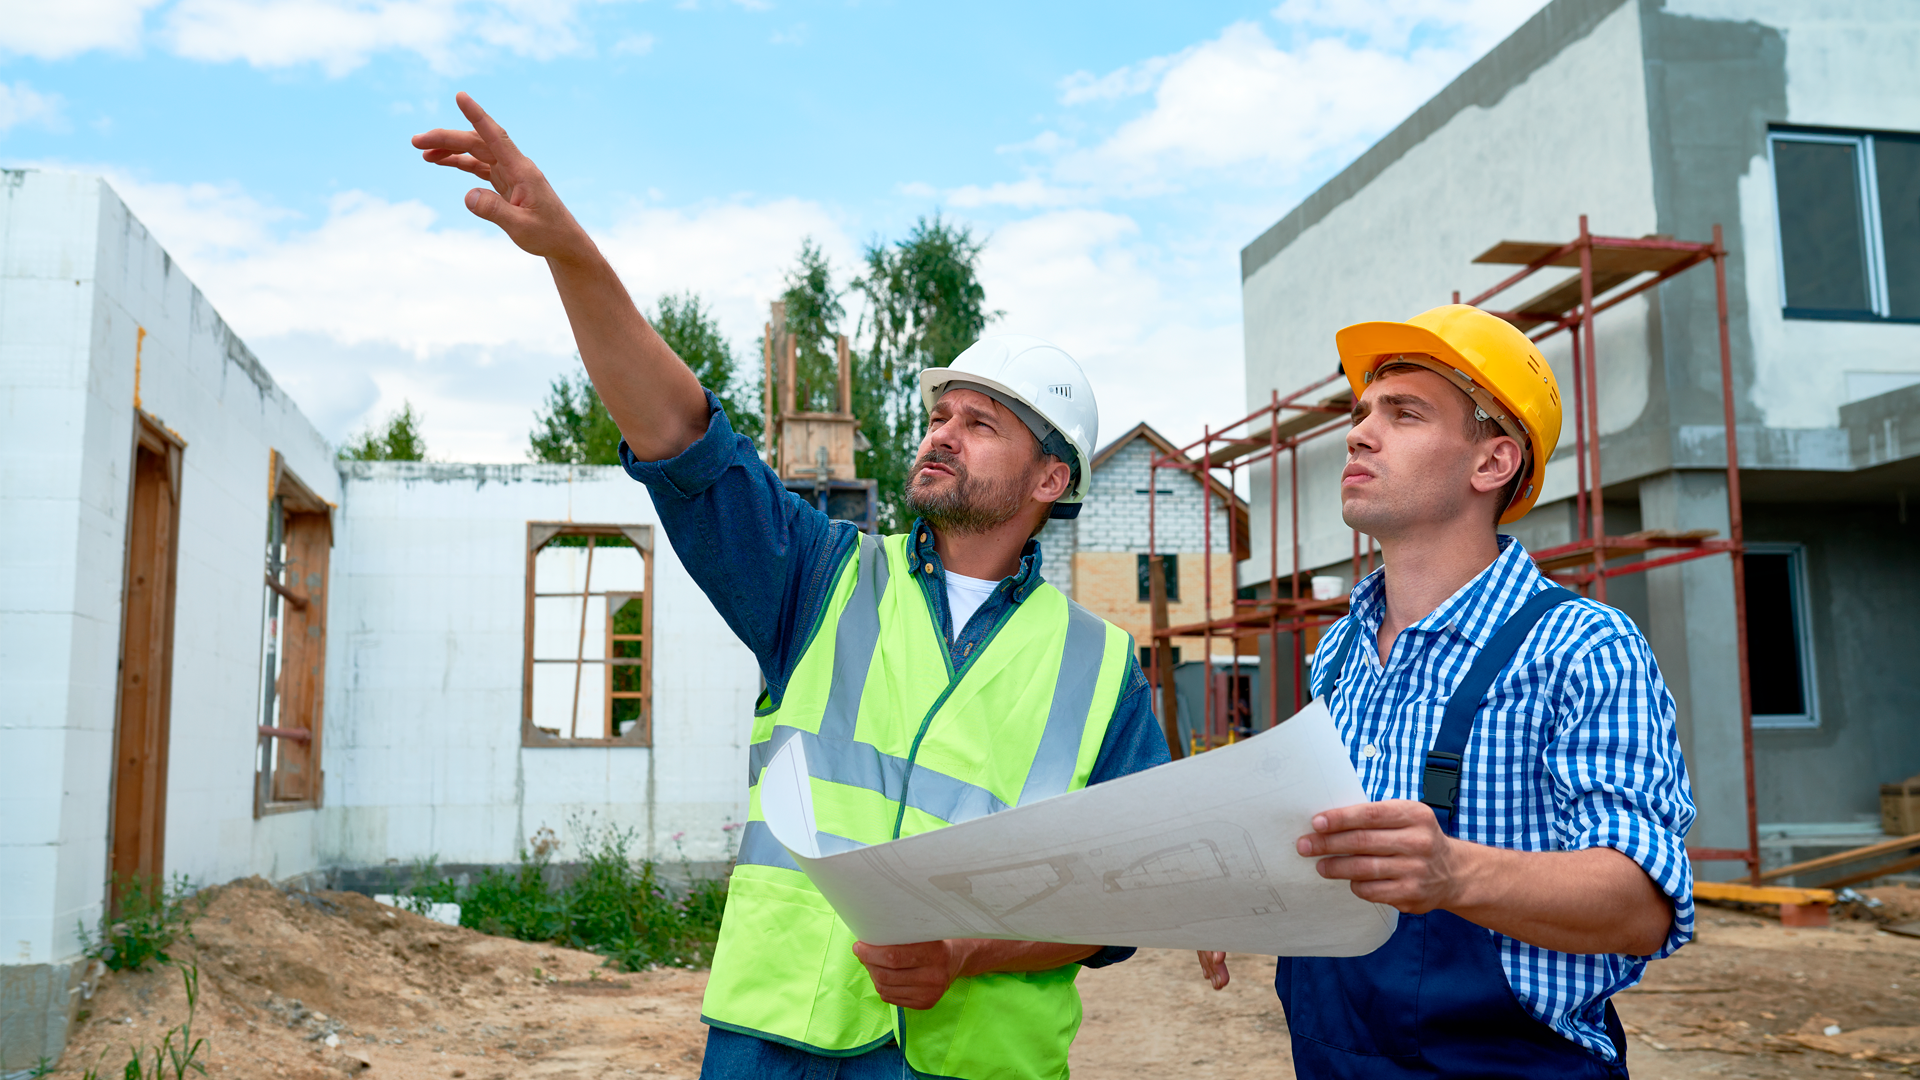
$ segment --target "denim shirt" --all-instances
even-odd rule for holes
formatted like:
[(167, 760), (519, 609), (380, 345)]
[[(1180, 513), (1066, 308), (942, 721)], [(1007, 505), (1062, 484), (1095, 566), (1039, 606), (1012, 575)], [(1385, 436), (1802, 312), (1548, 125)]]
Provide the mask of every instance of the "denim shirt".
[[(849, 522), (835, 521), (790, 492), (758, 455), (751, 440), (734, 432), (715, 396), (708, 392), (709, 423), (705, 434), (675, 457), (656, 462), (638, 461), (623, 440), (618, 453), (628, 474), (647, 486), (667, 537), (685, 569), (759, 663), (771, 703), (778, 704), (821, 616), (842, 562), (857, 541), (858, 529)], [(1009, 608), (1024, 601), (1043, 581), (1039, 545), (1029, 540), (1016, 573), (1006, 578), (955, 635), (945, 587), (945, 572), (928, 525), (917, 520), (910, 535), (914, 573), (955, 666), (983, 645)], [(1132, 656), (1121, 695), (1088, 781), (1098, 783), (1168, 762), (1171, 756), (1152, 708), (1150, 685)], [(1130, 957), (1132, 949), (1108, 948), (1080, 962), (1097, 968)]]

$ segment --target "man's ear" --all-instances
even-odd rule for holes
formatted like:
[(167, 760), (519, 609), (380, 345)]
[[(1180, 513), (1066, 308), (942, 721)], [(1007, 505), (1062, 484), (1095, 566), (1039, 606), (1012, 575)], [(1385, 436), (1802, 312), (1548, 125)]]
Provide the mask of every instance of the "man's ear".
[(1479, 445), (1480, 453), (1470, 482), (1475, 491), (1482, 493), (1498, 492), (1512, 481), (1524, 464), (1524, 452), (1518, 441), (1509, 436), (1499, 435)]
[(1051, 503), (1056, 501), (1066, 493), (1071, 482), (1071, 467), (1057, 459), (1049, 457), (1045, 460), (1036, 484), (1032, 492), (1032, 497), (1038, 501)]

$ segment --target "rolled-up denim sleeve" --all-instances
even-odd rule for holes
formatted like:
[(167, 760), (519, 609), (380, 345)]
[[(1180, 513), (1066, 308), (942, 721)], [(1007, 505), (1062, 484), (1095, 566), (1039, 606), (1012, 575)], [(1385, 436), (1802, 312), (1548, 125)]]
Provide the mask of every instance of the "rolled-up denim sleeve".
[(638, 460), (623, 440), (618, 451), (627, 474), (647, 486), (668, 539), (683, 566), (737, 636), (753, 651), (767, 680), (771, 697), (777, 702), (827, 594), (839, 561), (855, 542), (855, 526), (834, 521), (790, 492), (759, 456), (751, 440), (734, 432), (716, 397), (708, 391), (709, 425), (702, 436), (674, 457), (654, 462)]
[(1619, 633), (1592, 643), (1571, 667), (1560, 704), (1570, 721), (1547, 748), (1547, 765), (1554, 779), (1557, 841), (1564, 850), (1610, 847), (1633, 859), (1672, 903), (1673, 915), (1666, 943), (1652, 958), (1666, 957), (1693, 938), (1695, 918), (1692, 871), (1683, 841), (1697, 814), (1677, 737), (1673, 699), (1664, 684), (1647, 641), (1636, 633)]

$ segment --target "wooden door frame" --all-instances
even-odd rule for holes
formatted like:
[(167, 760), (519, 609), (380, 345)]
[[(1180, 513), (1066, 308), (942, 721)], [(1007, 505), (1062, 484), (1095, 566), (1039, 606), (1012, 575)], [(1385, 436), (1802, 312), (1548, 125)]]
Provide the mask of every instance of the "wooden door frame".
[(134, 567), (135, 513), (140, 475), (140, 454), (152, 453), (165, 461), (167, 530), (166, 579), (158, 601), (165, 611), (157, 667), (158, 688), (146, 691), (158, 701), (155, 715), (148, 720), (160, 729), (151, 766), (153, 819), (142, 824), (151, 830), (151, 875), (164, 874), (165, 812), (170, 733), (171, 675), (176, 607), (180, 509), (185, 441), (150, 414), (136, 407), (130, 450), (126, 525), (120, 586), (121, 628), (116, 656), (114, 722), (108, 790), (109, 806), (104, 882), (108, 911), (115, 907), (115, 853), (121, 838), (117, 835), (124, 712), (126, 707), (125, 671), (131, 614), (131, 590)]

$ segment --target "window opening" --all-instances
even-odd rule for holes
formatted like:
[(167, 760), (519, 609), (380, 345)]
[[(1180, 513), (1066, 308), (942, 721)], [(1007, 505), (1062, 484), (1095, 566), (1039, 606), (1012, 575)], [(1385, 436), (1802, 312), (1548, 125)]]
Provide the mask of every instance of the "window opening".
[(1782, 302), (1787, 317), (1823, 319), (1920, 319), (1920, 136), (1791, 130), (1773, 132), (1768, 140), (1776, 187), (1777, 241)]
[(1748, 544), (1744, 558), (1747, 631), (1752, 709), (1755, 727), (1789, 728), (1818, 726), (1805, 587), (1804, 548), (1799, 545)]
[(327, 593), (331, 543), (331, 507), (308, 488), (275, 452), (269, 499), (265, 567), (261, 707), (256, 750), (255, 815), (318, 807), (322, 789), (320, 746), (324, 699)]
[(651, 528), (632, 525), (588, 525), (534, 522), (529, 524), (523, 737), (525, 745), (651, 745), (651, 604)]
[[(1176, 602), (1180, 600), (1179, 587), (1178, 554), (1161, 554), (1166, 594), (1166, 599), (1170, 602)], [(1150, 589), (1149, 556), (1143, 553), (1137, 555), (1137, 598), (1139, 602), (1151, 602)]]

